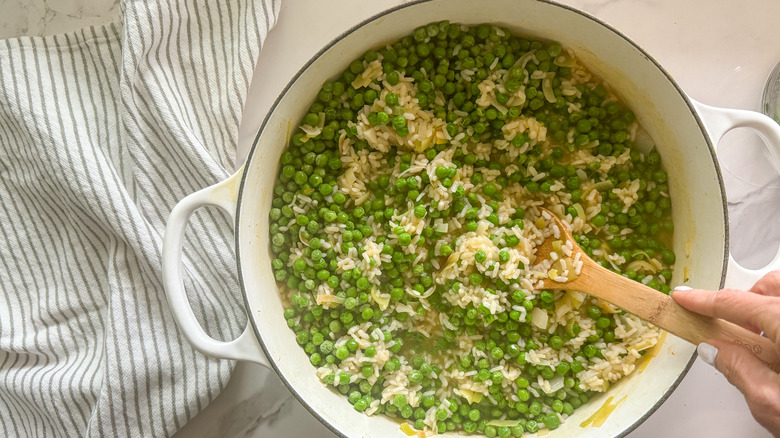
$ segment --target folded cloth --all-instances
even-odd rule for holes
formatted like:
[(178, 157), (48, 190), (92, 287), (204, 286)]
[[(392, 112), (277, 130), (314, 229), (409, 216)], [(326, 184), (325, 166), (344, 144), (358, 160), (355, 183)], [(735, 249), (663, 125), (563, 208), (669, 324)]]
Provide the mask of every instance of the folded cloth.
[[(170, 209), (187, 194), (226, 178), (234, 167), (238, 128), (249, 84), (263, 40), (278, 16), (279, 0), (124, 0), (121, 22), (67, 34), (0, 40), (0, 436), (54, 437), (93, 436), (168, 437), (210, 402), (226, 384), (234, 364), (209, 358), (193, 350), (178, 331), (168, 307), (161, 280), (161, 242)], [(216, 338), (232, 338), (246, 325), (232, 251), (232, 225), (222, 212), (200, 210), (189, 224), (184, 260), (185, 285), (204, 328)]]

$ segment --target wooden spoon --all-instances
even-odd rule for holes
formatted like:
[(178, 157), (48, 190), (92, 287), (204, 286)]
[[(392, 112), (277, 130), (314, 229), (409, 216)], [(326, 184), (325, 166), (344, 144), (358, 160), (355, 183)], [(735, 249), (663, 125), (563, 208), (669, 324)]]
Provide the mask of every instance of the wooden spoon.
[(773, 342), (766, 338), (737, 325), (721, 319), (704, 316), (687, 310), (679, 305), (668, 295), (606, 269), (594, 261), (581, 249), (572, 236), (569, 228), (550, 211), (540, 208), (559, 229), (560, 233), (558, 238), (552, 235), (537, 247), (535, 265), (551, 258), (554, 241), (560, 241), (564, 245), (571, 241), (571, 259), (578, 254), (582, 264), (579, 275), (570, 280), (545, 277), (541, 289), (554, 289), (580, 291), (604, 300), (696, 345), (711, 339), (724, 339), (746, 348), (767, 364), (773, 370), (780, 372), (780, 358)]

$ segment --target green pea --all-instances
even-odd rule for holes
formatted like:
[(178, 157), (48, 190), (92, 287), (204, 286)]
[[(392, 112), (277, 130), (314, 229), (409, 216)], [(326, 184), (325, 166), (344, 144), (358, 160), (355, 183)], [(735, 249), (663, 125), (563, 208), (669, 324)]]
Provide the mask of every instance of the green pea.
[(598, 227), (602, 227), (607, 224), (606, 223), (606, 218), (605, 216), (601, 214), (597, 214), (597, 215), (593, 217), (592, 222), (594, 226)]
[(336, 347), (335, 353), (334, 353), (337, 359), (341, 360), (345, 360), (349, 355), (349, 351), (347, 347), (345, 346), (341, 346), (337, 348)]
[(550, 338), (549, 343), (550, 347), (554, 349), (555, 350), (560, 350), (563, 346), (564, 343), (562, 338), (560, 336), (554, 335)]
[(359, 412), (365, 411), (368, 407), (368, 403), (364, 400), (362, 399), (358, 399), (353, 405), (355, 410)]
[(483, 186), (482, 190), (485, 195), (491, 197), (496, 194), (497, 190), (497, 188), (495, 184), (491, 183), (488, 183)]
[(387, 74), (386, 77), (387, 82), (391, 85), (397, 85), (398, 83), (400, 78), (398, 72), (394, 70)]
[[(560, 425), (560, 418), (555, 413), (551, 413), (544, 416), (542, 420), (545, 425), (549, 430), (553, 430), (557, 429)], [(555, 412), (559, 412), (563, 410), (562, 401), (560, 410)]]
[(598, 353), (599, 351), (597, 347), (592, 344), (588, 344), (583, 347), (582, 351), (584, 355), (588, 358), (590, 358), (595, 357)]

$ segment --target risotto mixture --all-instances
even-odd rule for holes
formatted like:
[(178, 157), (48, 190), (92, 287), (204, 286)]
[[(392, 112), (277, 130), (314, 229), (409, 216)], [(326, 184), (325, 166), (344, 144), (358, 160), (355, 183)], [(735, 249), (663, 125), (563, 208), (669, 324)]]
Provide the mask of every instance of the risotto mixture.
[(345, 396), (356, 411), (398, 418), (405, 433), (426, 435), (454, 430), (503, 437), (556, 429), (574, 410), (634, 370), (645, 352), (657, 344), (660, 330), (619, 309), (581, 293), (538, 289), (548, 270), (535, 267), (535, 247), (552, 231), (537, 207), (545, 206), (570, 226), (578, 243), (600, 265), (667, 293), (675, 256), (667, 246), (673, 230), (666, 174), (651, 140), (609, 88), (580, 65), (572, 52), (556, 43), (525, 38), (490, 24), (470, 26), (441, 22), (423, 26), (394, 44), (366, 52), (335, 79), (325, 82), (281, 158), (271, 218), (272, 267), (286, 306), (285, 317), (320, 380)]

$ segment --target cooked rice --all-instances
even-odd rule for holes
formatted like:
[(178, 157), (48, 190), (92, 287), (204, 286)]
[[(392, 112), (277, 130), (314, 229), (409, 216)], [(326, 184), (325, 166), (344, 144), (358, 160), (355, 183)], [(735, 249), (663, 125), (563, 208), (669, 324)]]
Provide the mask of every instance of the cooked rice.
[[(371, 297), (387, 315), (408, 315), (404, 322), (391, 317), (381, 328), (368, 322), (351, 326), (345, 335), (333, 341), (337, 349), (353, 339), (360, 348), (345, 360), (321, 366), (315, 371), (320, 379), (347, 372), (352, 383), (360, 381), (362, 367), (371, 366), (374, 372), (366, 379), (372, 385), (383, 375), (381, 395), (367, 406), (366, 415), (379, 413), (381, 405), (402, 394), (412, 407), (421, 407), (421, 384), (410, 382), (411, 356), (391, 353), (394, 341), (385, 342), (383, 330), (390, 333), (416, 333), (426, 339), (437, 339), (456, 328), (452, 315), (439, 312), (431, 300), (436, 292), (454, 309), (480, 309), (486, 319), (515, 311), (520, 321), (534, 324), (532, 335), (515, 342), (523, 350), (532, 340), (539, 348), (525, 350), (525, 360), (532, 365), (552, 367), (577, 360), (585, 366), (576, 376), (580, 390), (602, 392), (635, 369), (642, 353), (657, 344), (660, 330), (629, 314), (615, 314), (614, 342), (597, 342), (602, 357), (584, 357), (581, 349), (597, 331), (594, 320), (587, 316), (586, 308), (596, 305), (608, 314), (613, 308), (577, 292), (554, 291), (555, 305), (549, 312), (536, 307), (531, 310), (512, 301), (512, 294), (519, 292), (538, 303), (544, 278), (565, 282), (581, 273), (582, 261), (569, 242), (549, 261), (536, 261), (536, 247), (550, 234), (560, 239), (563, 230), (549, 225), (550, 217), (539, 206), (551, 208), (577, 236), (596, 232), (592, 219), (601, 213), (602, 196), (614, 197), (621, 203), (620, 212), (627, 213), (639, 199), (640, 179), (629, 179), (606, 191), (599, 185), (614, 166), (624, 166), (631, 161), (629, 149), (617, 156), (595, 156), (598, 140), (570, 154), (569, 165), (577, 167), (583, 196), (575, 203), (561, 180), (550, 186), (549, 192), (530, 192), (524, 184), (509, 182), (501, 191), (503, 197), (491, 208), (483, 191), (487, 184), (495, 184), (504, 172), (526, 172), (531, 182), (545, 180), (549, 174), (536, 164), (519, 167), (514, 160), (538, 146), (546, 157), (556, 145), (548, 135), (548, 126), (525, 114), (507, 121), (500, 130), (504, 137), (485, 142), (473, 135), (473, 128), (452, 137), (446, 129), (448, 123), (420, 105), (416, 81), (401, 74), (397, 85), (391, 85), (383, 71), (381, 53), (354, 80), (351, 86), (376, 89), (380, 98), (360, 109), (350, 127), (357, 134), (353, 139), (342, 130), (337, 142), (343, 168), (334, 191), (346, 195), (355, 207), (373, 200), (369, 183), (382, 173), (412, 179), (423, 188), (407, 209), (396, 210), (387, 229), (370, 217), (367, 223), (374, 232), (345, 250), (342, 242), (345, 224), (333, 223), (324, 228), (329, 240), (322, 242), (322, 248), (336, 251), (336, 275), (358, 269), (370, 283)], [(442, 403), (426, 410), (423, 421), (427, 430), (437, 430), (437, 411), (443, 409), (451, 416), (448, 397), (495, 399), (491, 390), (492, 380), (475, 381), (476, 370), (462, 371), (457, 367), (462, 357), (487, 358), (489, 353), (478, 347), (485, 338), (481, 334), (458, 333), (449, 349), (441, 352), (417, 351), (429, 363), (440, 365), (442, 372), (428, 377), (439, 380), (441, 386), (432, 393)], [(391, 256), (383, 253), (385, 244), (402, 248), (412, 266), (425, 263), (429, 257), (424, 231), (429, 227), (443, 234), (432, 247), (438, 255), (446, 242), (451, 248), (449, 256), (431, 258), (433, 285), (422, 291), (406, 288), (403, 292), (414, 301), (391, 301), (382, 284), (386, 265), (392, 266)], [(525, 86), (508, 96), (505, 105), (497, 102), (496, 93), (504, 93), (508, 71), (495, 59), (488, 69), (493, 72), (478, 84), (477, 106), (502, 110), (526, 103)], [(448, 219), (415, 216), (414, 203), (424, 199), (436, 202), (438, 212), (454, 207), (458, 190), (474, 195), (481, 202), (472, 232), (465, 229), (467, 208), (451, 212)], [(501, 387), (508, 398), (518, 402), (516, 380), (524, 373), (523, 366), (507, 357), (489, 371), (502, 373)], [(563, 96), (582, 96), (581, 86), (595, 87), (591, 74), (573, 58), (570, 77), (561, 83)], [(400, 136), (391, 125), (371, 125), (368, 115), (381, 111), (406, 118), (410, 135)], [(317, 303), (336, 308), (344, 303), (338, 291), (351, 285), (343, 281), (336, 289), (322, 283), (313, 292)], [(562, 379), (544, 379), (540, 374), (527, 389), (535, 397), (563, 390)], [(468, 164), (456, 165), (456, 156), (469, 153), (485, 161), (500, 157), (502, 170)], [(575, 325), (579, 328), (557, 350), (541, 340)], [(616, 268), (626, 266), (627, 258), (604, 247), (592, 251)], [(316, 201), (299, 194), (290, 205), (297, 215), (316, 209)], [(306, 253), (306, 242), (290, 245), (288, 266)], [(507, 285), (505, 290), (490, 288), (470, 280), (473, 274)], [(413, 154), (407, 169), (402, 172), (398, 160), (387, 160), (396, 151)], [(319, 126), (301, 126), (307, 140), (321, 134), (323, 117)], [(457, 169), (447, 185), (436, 174), (440, 167)], [(390, 373), (381, 371), (391, 357), (400, 359), (400, 367)], [(412, 237), (409, 245), (400, 247), (396, 226)], [(539, 62), (532, 54), (518, 59), (515, 66)], [(399, 96), (397, 108), (384, 103), (389, 92)], [(521, 224), (512, 222), (512, 218), (517, 208), (526, 210)], [(531, 73), (530, 80), (547, 80), (547, 73), (538, 71)], [(460, 77), (470, 82), (476, 70), (461, 70)], [(517, 135), (525, 135), (528, 141), (515, 147), (511, 142)], [(599, 170), (585, 174), (583, 169), (598, 160)], [(369, 358), (362, 350), (373, 344), (377, 353)], [(580, 112), (580, 104), (568, 102), (568, 112)], [(646, 264), (656, 272), (663, 267), (658, 261)], [(454, 108), (453, 112), (460, 120), (469, 114)], [(657, 277), (649, 273), (640, 280), (646, 284)], [(445, 104), (444, 95), (437, 93), (434, 103)], [(296, 224), (292, 219), (279, 230), (286, 231)], [(636, 122), (629, 127), (632, 139), (638, 129)], [(507, 246), (506, 236), (512, 236), (518, 244)], [(575, 136), (574, 127), (565, 134), (571, 142)], [(631, 228), (623, 228), (617, 236), (631, 234)], [(412, 272), (401, 272), (404, 279), (413, 279)], [(454, 57), (464, 48), (457, 45), (452, 51)], [(426, 156), (426, 151), (436, 147), (437, 154)], [(383, 233), (387, 239), (380, 242), (375, 237)], [(498, 218), (497, 224), (490, 221), (492, 214)], [(483, 180), (474, 183), (477, 172)], [(298, 291), (288, 290), (290, 298)], [(607, 102), (616, 100), (610, 93)]]

